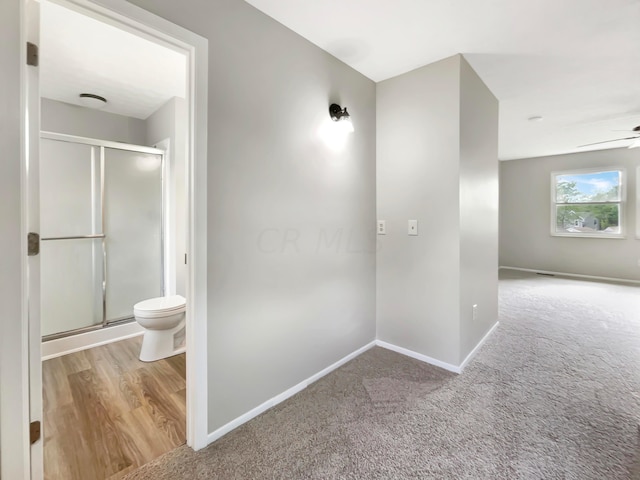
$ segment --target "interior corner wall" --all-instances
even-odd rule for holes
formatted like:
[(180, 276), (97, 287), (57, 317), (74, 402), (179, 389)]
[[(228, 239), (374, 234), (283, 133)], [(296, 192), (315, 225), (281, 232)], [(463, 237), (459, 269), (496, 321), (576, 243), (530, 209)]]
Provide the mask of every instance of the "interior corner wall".
[[(497, 321), (498, 281), (498, 101), (463, 57), (457, 55), (379, 83), (377, 87), (377, 216), (386, 222), (386, 235), (378, 235), (377, 274), (377, 335), (379, 340), (458, 367)], [(408, 235), (408, 219), (418, 219), (418, 236)], [(478, 305), (477, 318), (473, 318), (472, 307)]]
[[(460, 199), (459, 195), (460, 153), (460, 56), (454, 56), (377, 84), (377, 216), (386, 222), (386, 235), (378, 235), (376, 308), (378, 339), (457, 366), (460, 356), (459, 330), (460, 302)], [(408, 219), (418, 220), (418, 236), (408, 236)]]
[(145, 120), (133, 118), (62, 102), (46, 98), (41, 98), (41, 130), (52, 132), (118, 142), (140, 145), (146, 145), (146, 124)]
[[(208, 180), (208, 398), (209, 432), (214, 431), (324, 369), (375, 339), (375, 83), (241, 0), (183, 0), (131, 0), (135, 4), (209, 39)], [(334, 102), (349, 108), (355, 129), (342, 149), (333, 152), (318, 133), (332, 128), (328, 106)]]
[(174, 278), (168, 278), (166, 285), (168, 294), (178, 294), (186, 297), (186, 280), (187, 270), (184, 260), (184, 256), (186, 252), (187, 226), (188, 213), (187, 208), (186, 172), (187, 150), (187, 112), (186, 99), (175, 97), (168, 101), (146, 119), (146, 145), (155, 146), (161, 142), (168, 140), (169, 176), (169, 183), (170, 195), (168, 213), (169, 220), (172, 230), (166, 239), (171, 242), (172, 258), (168, 258), (169, 272), (175, 271)]
[[(638, 225), (638, 194), (637, 176), (640, 165), (640, 153), (638, 149), (622, 148), (500, 162), (500, 266), (574, 274), (607, 277), (640, 281), (640, 245)], [(626, 183), (627, 189), (624, 217), (626, 224), (626, 239), (611, 239), (560, 237), (550, 235), (551, 221), (551, 173), (557, 171), (622, 167), (626, 169), (627, 179)]]
[[(462, 363), (467, 356), (471, 352), (498, 320), (498, 250), (499, 228), (499, 181), (498, 136), (499, 106), (496, 98), (465, 59), (461, 57), (460, 162), (460, 313), (461, 350), (458, 364)], [(477, 305), (477, 316), (473, 319), (473, 305)]]

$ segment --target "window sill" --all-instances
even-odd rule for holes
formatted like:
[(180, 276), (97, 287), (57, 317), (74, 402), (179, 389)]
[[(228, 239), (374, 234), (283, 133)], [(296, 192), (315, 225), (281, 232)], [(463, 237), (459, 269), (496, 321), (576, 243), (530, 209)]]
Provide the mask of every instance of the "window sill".
[(622, 240), (626, 239), (626, 236), (621, 234), (586, 234), (564, 233), (557, 233), (553, 232), (549, 235), (556, 237), (582, 238), (610, 239), (617, 239)]

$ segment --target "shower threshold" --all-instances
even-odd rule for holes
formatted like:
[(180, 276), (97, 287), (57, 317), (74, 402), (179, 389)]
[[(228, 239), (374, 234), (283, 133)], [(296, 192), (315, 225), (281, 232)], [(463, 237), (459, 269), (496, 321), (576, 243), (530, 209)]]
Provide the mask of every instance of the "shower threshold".
[(122, 325), (130, 323), (135, 322), (135, 318), (132, 316), (110, 321), (105, 324), (99, 324), (66, 331), (42, 336), (42, 342), (45, 342), (58, 339), (89, 332), (106, 329), (110, 327)]

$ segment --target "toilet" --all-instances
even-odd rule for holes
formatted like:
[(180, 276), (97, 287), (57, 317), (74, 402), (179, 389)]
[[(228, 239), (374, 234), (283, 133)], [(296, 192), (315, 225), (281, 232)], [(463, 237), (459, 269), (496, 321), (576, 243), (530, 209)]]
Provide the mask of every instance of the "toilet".
[(186, 302), (185, 298), (179, 295), (153, 298), (134, 304), (134, 316), (136, 320), (144, 329), (144, 334), (139, 359), (144, 362), (150, 362), (176, 355), (185, 351), (184, 343), (185, 337), (185, 318)]

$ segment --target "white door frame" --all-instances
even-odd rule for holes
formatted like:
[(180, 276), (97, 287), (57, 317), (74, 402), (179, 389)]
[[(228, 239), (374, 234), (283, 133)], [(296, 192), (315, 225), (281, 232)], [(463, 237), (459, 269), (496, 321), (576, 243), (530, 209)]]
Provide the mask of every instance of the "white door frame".
[[(26, 41), (38, 43), (39, 4), (26, 0), (11, 0), (1, 4), (0, 28), (8, 30), (9, 41), (0, 48), (0, 61), (7, 70), (6, 91), (0, 93), (3, 105), (8, 106), (1, 114), (0, 142), (7, 155), (4, 161), (0, 181), (3, 201), (0, 245), (5, 256), (0, 273), (0, 294), (2, 317), (0, 324), (0, 477), (20, 479), (31, 478), (31, 450), (29, 440), (29, 420), (41, 420), (39, 401), (30, 402), (30, 379), (39, 377), (39, 364), (34, 364), (37, 373), (30, 375), (30, 336), (28, 317), (28, 272), (30, 264), (37, 266), (37, 257), (27, 257), (27, 233), (29, 229), (28, 220), (35, 222), (34, 215), (28, 215), (29, 204), (26, 187), (29, 168), (28, 155), (34, 144), (33, 131), (38, 125), (26, 112), (39, 116), (37, 93), (37, 73), (26, 65)], [(34, 458), (41, 465), (41, 442), (33, 447)], [(35, 468), (33, 473), (36, 477), (41, 474)], [(9, 44), (15, 50), (15, 54), (8, 49)]]
[[(189, 132), (188, 141), (189, 153), (187, 162), (188, 224), (187, 252), (189, 267), (187, 290), (187, 444), (197, 451), (207, 445), (208, 427), (207, 402), (207, 158), (207, 130), (208, 40), (123, 0), (55, 0), (56, 2), (113, 25), (185, 53), (188, 59), (189, 82), (187, 92)], [(27, 312), (28, 290), (23, 288), (23, 311), (20, 330), (15, 329), (10, 332), (14, 338), (4, 340), (15, 341), (21, 351), (20, 361), (16, 361), (16, 369), (21, 373), (13, 375), (11, 385), (3, 384), (1, 388), (16, 389), (16, 398), (24, 398), (29, 389), (30, 381), (27, 361), (30, 349), (27, 343), (29, 323)], [(29, 468), (30, 448), (28, 437), (28, 425), (22, 425), (29, 405), (22, 405), (19, 422), (21, 435), (13, 435), (21, 446), (22, 455), (2, 457), (2, 472), (13, 472), (12, 478), (40, 480), (42, 473), (41, 465)], [(21, 140), (23, 146), (22, 167), (24, 173), (21, 180), (22, 202), (22, 243), (26, 245), (28, 218), (26, 208), (28, 177), (27, 139), (23, 128)], [(26, 100), (26, 92), (22, 89), (21, 125), (38, 112), (31, 111)], [(25, 0), (21, 0), (21, 39), (25, 39), (26, 25), (29, 20)], [(41, 400), (42, 390), (33, 389), (33, 382), (29, 395), (37, 402)], [(2, 422), (3, 439), (10, 438), (5, 429), (16, 426)], [(22, 274), (26, 279), (26, 255), (23, 245)], [(27, 65), (22, 63), (22, 76), (26, 75)], [(24, 42), (20, 42), (20, 51), (25, 52)], [(35, 383), (41, 385), (41, 377)]]

